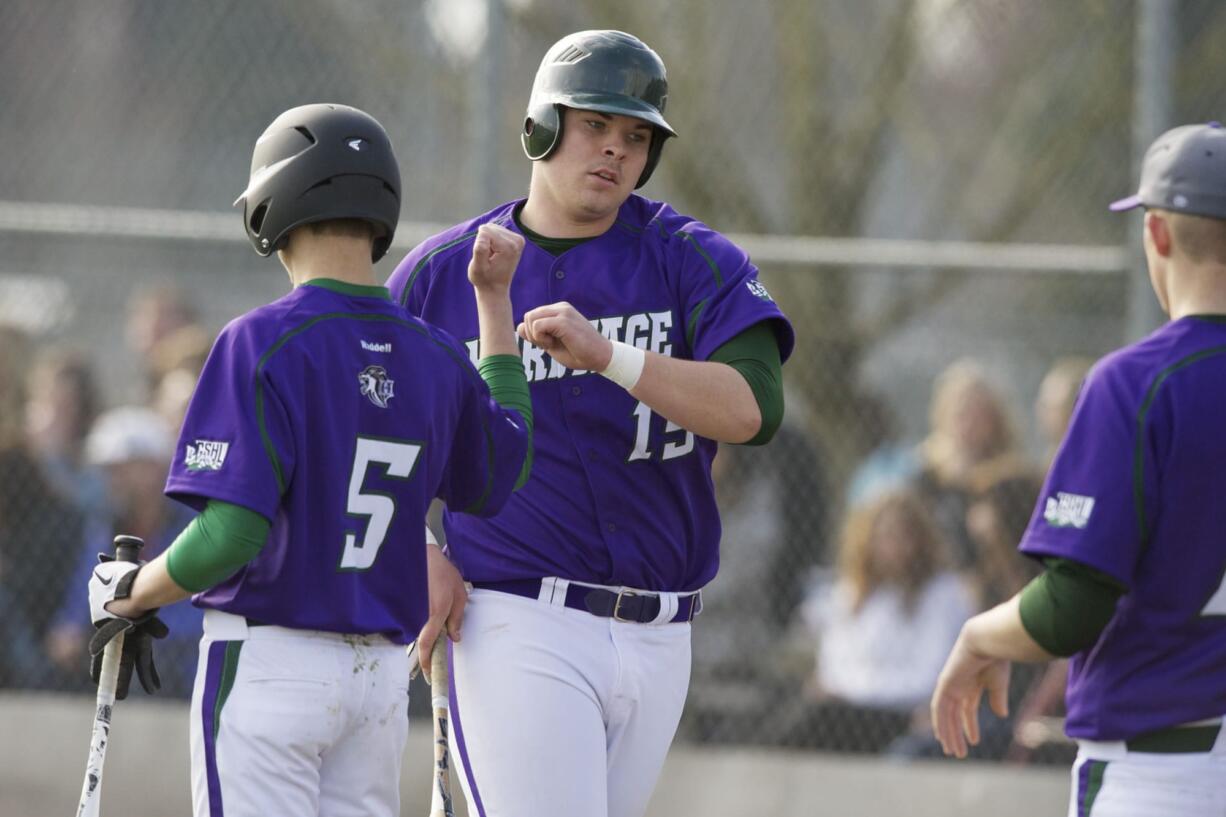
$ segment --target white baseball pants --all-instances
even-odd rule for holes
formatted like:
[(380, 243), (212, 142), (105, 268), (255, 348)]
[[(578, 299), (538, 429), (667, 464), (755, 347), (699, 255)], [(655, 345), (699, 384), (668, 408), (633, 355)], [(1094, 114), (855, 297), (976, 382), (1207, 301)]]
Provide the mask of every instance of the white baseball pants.
[(545, 601), (476, 588), (469, 597), (460, 643), (452, 645), (451, 744), (453, 763), (467, 797), (470, 817), (639, 817), (643, 814), (680, 720), (690, 675), (690, 623), (624, 623)]
[(1211, 751), (1179, 753), (1140, 752), (1129, 750), (1123, 741), (1110, 742), (1080, 741), (1078, 756), (1072, 770), (1072, 786), (1068, 817), (1222, 817), (1226, 817), (1226, 729), (1222, 729)]
[(408, 659), (405, 648), (378, 636), (358, 636), (266, 626), (249, 626), (243, 617), (207, 610), (191, 710), (191, 754), (194, 817), (267, 817), (271, 815), (318, 815), (322, 817), (398, 817), (401, 760), (408, 730)]

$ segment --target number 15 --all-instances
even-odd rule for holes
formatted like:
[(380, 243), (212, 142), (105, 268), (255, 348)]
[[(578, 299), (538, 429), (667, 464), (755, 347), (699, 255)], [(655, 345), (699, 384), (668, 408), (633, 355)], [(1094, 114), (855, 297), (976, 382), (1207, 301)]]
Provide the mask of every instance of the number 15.
[[(636, 431), (634, 448), (628, 458), (629, 462), (651, 458), (653, 453), (649, 446), (649, 437), (651, 428), (652, 410), (640, 400), (636, 406), (633, 413), (636, 419)], [(684, 430), (684, 438), (679, 442), (666, 442), (661, 453), (661, 460), (669, 460), (686, 455), (694, 449), (694, 434), (670, 421), (665, 426), (665, 435)]]

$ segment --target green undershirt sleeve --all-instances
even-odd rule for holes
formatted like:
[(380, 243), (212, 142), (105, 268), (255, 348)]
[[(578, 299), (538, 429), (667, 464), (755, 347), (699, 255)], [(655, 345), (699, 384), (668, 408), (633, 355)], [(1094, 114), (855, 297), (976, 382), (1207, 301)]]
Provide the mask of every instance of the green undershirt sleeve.
[(227, 579), (255, 557), (266, 543), (270, 527), (269, 521), (261, 515), (244, 507), (216, 500), (209, 500), (205, 508), (179, 535), (168, 550), (166, 566), (171, 579), (181, 587), (194, 593), (205, 590)]
[(1046, 570), (1027, 585), (1021, 592), (1020, 613), (1024, 629), (1041, 647), (1053, 655), (1067, 657), (1093, 646), (1114, 614), (1118, 600), (1128, 589), (1111, 576), (1077, 561), (1048, 557), (1044, 562)]
[(522, 361), (517, 355), (492, 355), (480, 359), (477, 365), (478, 372), (488, 385), (492, 397), (502, 407), (516, 411), (521, 415), (528, 431), (528, 450), (519, 476), (515, 485), (516, 491), (525, 484), (530, 474), (533, 460), (533, 433), (534, 421), (531, 399)]
[(729, 365), (743, 376), (751, 388), (761, 416), (761, 425), (758, 433), (743, 444), (748, 445), (763, 445), (770, 441), (780, 426), (784, 415), (784, 402), (781, 358), (778, 344), (774, 331), (769, 322), (763, 321), (749, 327), (715, 350), (708, 359)]

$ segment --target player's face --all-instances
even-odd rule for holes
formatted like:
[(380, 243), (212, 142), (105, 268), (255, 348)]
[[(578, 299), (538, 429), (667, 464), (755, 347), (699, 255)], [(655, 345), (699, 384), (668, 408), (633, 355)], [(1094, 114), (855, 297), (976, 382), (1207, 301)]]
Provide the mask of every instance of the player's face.
[(633, 191), (646, 163), (653, 130), (650, 124), (638, 118), (584, 110), (564, 109), (562, 143), (547, 161), (537, 163), (533, 179), (533, 192), (539, 194), (554, 208), (560, 208), (564, 216), (576, 221), (598, 221), (612, 217)]

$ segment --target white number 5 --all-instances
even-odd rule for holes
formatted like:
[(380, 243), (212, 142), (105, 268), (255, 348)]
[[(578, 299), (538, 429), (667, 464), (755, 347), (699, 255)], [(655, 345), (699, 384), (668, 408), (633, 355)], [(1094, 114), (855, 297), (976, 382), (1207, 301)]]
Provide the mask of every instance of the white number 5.
[(1222, 616), (1226, 615), (1226, 575), (1224, 575), (1222, 583), (1214, 594), (1205, 605), (1201, 612), (1201, 616)]
[(406, 479), (410, 477), (422, 448), (420, 444), (359, 437), (348, 485), (348, 498), (346, 510), (348, 515), (370, 517), (360, 544), (355, 533), (348, 531), (339, 568), (343, 570), (364, 570), (371, 567), (386, 537), (396, 509), (396, 501), (391, 495), (375, 492), (362, 493), (362, 488), (369, 465), (373, 463), (384, 465), (384, 477)]

